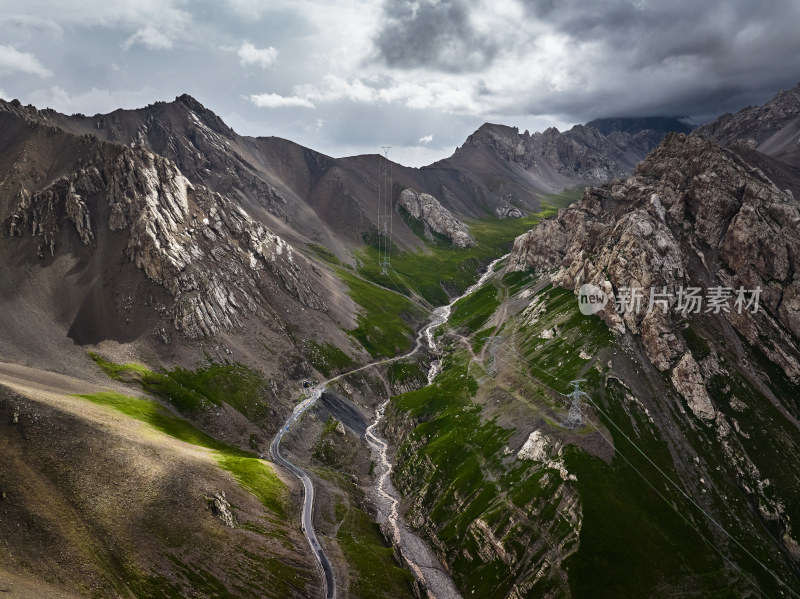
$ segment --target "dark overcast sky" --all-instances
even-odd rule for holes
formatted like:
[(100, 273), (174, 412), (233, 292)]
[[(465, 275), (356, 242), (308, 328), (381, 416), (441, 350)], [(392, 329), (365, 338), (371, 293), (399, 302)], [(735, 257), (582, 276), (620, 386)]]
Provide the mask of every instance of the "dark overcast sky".
[(84, 2), (48, 0), (0, 1), (0, 96), (62, 111), (91, 114), (141, 106), (189, 92), (242, 134), (283, 136), (333, 156), (376, 152), (381, 145), (393, 145), (390, 157), (405, 164), (422, 165), (450, 154), (480, 124), (488, 120), (538, 131), (552, 125), (563, 128), (601, 116), (682, 115), (700, 121), (762, 101), (800, 81), (800, 0), (634, 0), (496, 0), (478, 1), (388, 0), (382, 3), (353, 0), (91, 0)]

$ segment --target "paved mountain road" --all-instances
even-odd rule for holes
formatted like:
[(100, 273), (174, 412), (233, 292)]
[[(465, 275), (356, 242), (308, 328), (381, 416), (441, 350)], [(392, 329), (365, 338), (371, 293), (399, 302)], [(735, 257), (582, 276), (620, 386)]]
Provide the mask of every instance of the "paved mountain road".
[(314, 487), (310, 478), (301, 468), (295, 465), (281, 455), (280, 450), (280, 443), (284, 434), (288, 431), (292, 424), (321, 397), (324, 386), (313, 387), (311, 396), (296, 407), (292, 414), (276, 435), (271, 444), (270, 449), (274, 461), (293, 473), (302, 482), (304, 491), (304, 501), (301, 519), (302, 530), (324, 574), (324, 598), (329, 599), (336, 599), (336, 584), (332, 565), (319, 542), (313, 527)]

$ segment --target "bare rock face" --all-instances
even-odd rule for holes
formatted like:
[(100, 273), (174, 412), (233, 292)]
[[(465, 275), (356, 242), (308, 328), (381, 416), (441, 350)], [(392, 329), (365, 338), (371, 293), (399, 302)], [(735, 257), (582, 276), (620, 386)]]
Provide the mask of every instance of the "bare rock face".
[[(640, 334), (648, 358), (659, 371), (668, 371), (680, 361), (683, 374), (694, 370), (684, 361), (686, 347), (676, 323), (675, 298), (680, 288), (721, 286), (732, 290), (731, 311), (720, 314), (751, 344), (757, 346), (773, 361), (779, 364), (790, 378), (800, 381), (800, 325), (800, 281), (797, 274), (800, 263), (800, 206), (791, 193), (779, 189), (761, 170), (745, 161), (742, 156), (695, 135), (672, 134), (638, 166), (633, 176), (598, 188), (588, 188), (582, 200), (515, 240), (509, 268), (550, 270), (553, 283), (577, 291), (584, 282), (604, 289), (610, 298), (606, 309), (598, 313), (614, 331)], [(761, 287), (760, 312), (733, 310), (736, 289), (752, 290)], [(624, 299), (632, 305), (627, 289), (642, 288), (644, 296), (638, 300), (640, 309), (617, 312), (616, 305)], [(657, 302), (662, 290), (672, 298), (668, 308)], [(764, 343), (765, 338), (779, 339), (780, 343)], [(654, 310), (648, 310), (653, 288)], [(698, 412), (709, 413), (703, 406)]]
[(514, 206), (507, 205), (505, 206), (500, 206), (495, 209), (495, 214), (500, 218), (522, 218), (524, 215), (522, 211)]
[(227, 499), (224, 491), (215, 491), (211, 499), (210, 506), (212, 511), (221, 521), (224, 525), (230, 528), (236, 528), (236, 520), (231, 508), (231, 506)]
[(539, 430), (532, 432), (517, 454), (517, 459), (522, 459), (538, 461), (542, 462), (547, 460), (552, 452), (553, 448), (553, 440)]
[[(252, 219), (237, 203), (200, 185), (194, 186), (184, 177), (173, 162), (148, 151), (117, 146), (103, 146), (89, 163), (32, 195), (22, 190), (8, 220), (8, 232), (12, 237), (28, 233), (38, 239), (38, 256), (55, 255), (60, 230), (69, 222), (85, 246), (92, 246), (100, 227), (127, 234), (125, 257), (142, 270), (150, 280), (166, 289), (175, 300), (165, 311), (177, 330), (191, 338), (200, 338), (241, 324), (241, 317), (248, 313), (264, 313), (270, 303), (266, 299), (278, 293), (287, 293), (305, 307), (325, 311), (327, 307), (314, 289), (310, 264), (280, 237)], [(108, 214), (106, 222), (100, 222), (100, 214)]]
[(454, 246), (464, 248), (474, 246), (476, 242), (470, 233), (468, 227), (460, 221), (434, 197), (425, 193), (417, 194), (414, 190), (406, 189), (401, 192), (399, 205), (406, 210), (411, 217), (420, 221), (432, 231), (448, 238)]
[(706, 420), (714, 420), (716, 413), (706, 389), (697, 363), (691, 353), (687, 352), (674, 368), (671, 374), (671, 379), (676, 389), (686, 400), (690, 408), (697, 417)]
[(41, 259), (47, 254), (54, 256), (56, 240), (60, 227), (60, 220), (65, 219), (71, 221), (83, 244), (90, 245), (94, 239), (90, 213), (83, 199), (76, 191), (72, 181), (66, 177), (57, 180), (47, 188), (32, 195), (22, 188), (17, 199), (17, 206), (10, 216), (8, 231), (10, 235), (19, 235), (23, 230), (30, 229), (31, 234), (39, 238), (38, 254)]

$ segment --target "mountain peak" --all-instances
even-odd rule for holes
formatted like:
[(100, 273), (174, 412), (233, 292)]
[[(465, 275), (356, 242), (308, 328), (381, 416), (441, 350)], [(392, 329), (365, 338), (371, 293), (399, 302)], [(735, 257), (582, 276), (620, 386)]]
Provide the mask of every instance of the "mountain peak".
[(194, 111), (200, 112), (204, 112), (208, 109), (203, 105), (191, 95), (185, 93), (175, 98), (175, 103), (179, 103), (183, 104), (189, 108)]
[(218, 133), (230, 137), (235, 136), (235, 131), (230, 127), (214, 112), (205, 106), (191, 95), (185, 93), (176, 97), (172, 105), (175, 106), (183, 106), (196, 116), (213, 130)]

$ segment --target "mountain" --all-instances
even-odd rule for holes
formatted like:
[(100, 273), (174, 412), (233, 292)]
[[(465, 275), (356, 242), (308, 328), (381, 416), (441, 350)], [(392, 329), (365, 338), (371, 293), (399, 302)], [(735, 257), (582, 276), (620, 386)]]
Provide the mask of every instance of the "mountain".
[[(423, 597), (431, 570), (470, 597), (513, 597), (648, 597), (781, 596), (800, 586), (800, 478), (800, 388), (799, 174), (789, 143), (798, 95), (785, 91), (765, 107), (751, 108), (690, 134), (665, 132), (675, 121), (614, 119), (532, 134), (500, 125), (484, 124), (450, 158), (416, 170), (371, 155), (334, 159), (284, 139), (242, 137), (189, 95), (143, 108), (87, 117), (0, 101), (0, 369), (0, 461), (0, 521), (5, 531), (0, 586), (22, 596), (318, 596), (323, 582), (299, 522), (305, 498), (315, 496), (312, 525), (332, 563), (340, 597)], [(390, 268), (382, 268), (377, 197), (383, 168), (391, 172), (395, 231)], [(309, 473), (314, 494), (268, 459), (273, 436), (281, 430), (283, 456)], [(659, 292), (652, 310), (613, 310), (634, 288)], [(690, 286), (712, 295), (701, 311), (673, 309)], [(576, 294), (586, 282), (606, 306), (587, 316)], [(476, 281), (479, 271), (510, 247), (473, 292), (442, 308)], [(589, 184), (581, 200), (571, 205), (551, 192)], [(411, 554), (387, 541), (411, 536)], [(387, 437), (388, 447), (365, 440), (366, 431)], [(417, 337), (418, 328), (431, 316), (434, 324)]]
[(663, 133), (652, 130), (643, 130), (633, 134), (616, 130), (607, 135), (590, 126), (578, 125), (563, 133), (554, 128), (532, 134), (527, 131), (521, 134), (516, 128), (487, 123), (480, 127), (450, 158), (434, 163), (433, 167), (440, 169), (452, 169), (468, 172), (498, 199), (505, 199), (512, 204), (527, 196), (557, 192), (562, 189), (602, 183), (631, 172), (634, 167), (663, 137)]
[[(18, 317), (2, 320), (2, 350), (6, 358), (32, 365), (55, 365), (84, 354), (73, 345), (134, 344), (143, 355), (162, 360), (180, 359), (186, 352), (224, 356), (234, 348), (246, 359), (256, 359), (258, 339), (291, 355), (297, 350), (285, 331), (298, 326), (311, 338), (337, 339), (345, 345), (342, 327), (350, 324), (356, 309), (341, 281), (260, 221), (245, 210), (236, 194), (222, 195), (185, 177), (175, 162), (144, 148), (102, 141), (87, 134), (74, 134), (53, 123), (56, 118), (10, 104), (0, 106), (2, 126), (2, 217), (4, 233), (0, 240), (2, 278), (0, 289), (4, 310)], [(250, 341), (244, 344), (236, 332), (248, 330)], [(207, 339), (215, 339), (213, 346), (205, 348)], [(331, 304), (331, 295), (341, 298)]]
[[(385, 161), (376, 155), (335, 159), (281, 138), (241, 136), (228, 127), (218, 116), (187, 94), (170, 103), (159, 102), (138, 110), (118, 110), (106, 115), (63, 115), (50, 111), (27, 110), (28, 118), (38, 118), (76, 135), (90, 135), (100, 140), (148, 150), (173, 161), (187, 180), (233, 198), (271, 229), (295, 243), (320, 243), (346, 258), (349, 248), (362, 242), (365, 235), (373, 235), (378, 228), (377, 199), (380, 168), (386, 167), (397, 186), (434, 196), (450, 210), (463, 217), (486, 217), (507, 203), (474, 181), (469, 172), (432, 168), (416, 169)], [(395, 241), (400, 247), (419, 248), (419, 240), (406, 226), (399, 224)], [(537, 209), (542, 190), (536, 189), (514, 200), (524, 212)]]
[(775, 97), (763, 105), (747, 107), (734, 114), (725, 114), (715, 121), (696, 129), (696, 133), (724, 145), (739, 143), (775, 158), (780, 159), (796, 167), (800, 167), (800, 83), (795, 88), (779, 92)]
[[(406, 520), (430, 543), (465, 596), (498, 597), (722, 597), (791, 596), (800, 588), (800, 480), (794, 466), (800, 458), (800, 342), (797, 262), (800, 257), (800, 176), (786, 153), (771, 156), (743, 143), (722, 146), (700, 134), (671, 133), (628, 175), (585, 191), (582, 199), (517, 238), (505, 265), (482, 288), (456, 304), (438, 342), (443, 348), (442, 372), (430, 386), (398, 395), (390, 404), (386, 433), (397, 448), (393, 479), (407, 501)], [(798, 102), (783, 102), (783, 114), (793, 114)], [(775, 113), (769, 105), (739, 114)], [(788, 127), (779, 119), (766, 125), (771, 131)], [(699, 309), (687, 299), (692, 293), (702, 301)], [(587, 311), (589, 293), (600, 302)]]
[[(447, 489), (436, 469), (448, 468), (443, 460), (425, 468), (413, 454), (423, 423), (398, 405), (399, 473), (409, 472), (401, 484), (407, 494), (428, 493), (413, 509), (430, 538), (442, 540), (455, 526), (461, 547), (477, 546), (482, 563), (500, 563), (504, 591), (526, 596), (593, 596), (597, 588), (615, 588), (618, 596), (710, 596), (717, 593), (751, 596), (786, 594), (800, 585), (800, 545), (797, 527), (800, 484), (793, 465), (800, 457), (800, 341), (797, 261), (800, 254), (800, 207), (795, 196), (800, 177), (792, 181), (793, 192), (775, 184), (749, 155), (723, 148), (697, 135), (672, 134), (637, 167), (633, 176), (587, 190), (582, 200), (515, 240), (506, 275), (495, 283), (504, 299), (471, 337), (502, 329), (482, 361), (495, 371), (479, 384), (472, 402), (482, 407), (488, 435), (493, 421), (509, 431), (510, 441), (498, 442), (483, 456), (480, 479), (497, 481), (460, 500), (459, 509), (472, 513), (473, 524), (464, 529), (453, 519), (434, 517), (429, 507), (449, 500), (438, 489)], [(680, 291), (696, 285), (704, 293), (721, 288), (729, 294), (729, 308), (675, 311)], [(600, 439), (576, 438), (569, 424), (570, 380), (585, 379), (581, 430)], [(508, 476), (525, 466), (531, 476), (548, 480), (520, 496), (511, 481), (493, 476), (491, 463), (504, 464), (513, 456), (517, 458), (499, 471)], [(580, 314), (577, 293), (587, 283), (609, 298), (595, 317)], [(471, 588), (478, 588), (468, 565), (448, 548), (441, 555)], [(735, 309), (736, 291), (761, 289), (759, 311)], [(668, 310), (646, 310), (651, 288), (672, 301)], [(537, 398), (527, 407), (515, 406), (513, 399), (526, 384), (533, 388), (523, 396)], [(634, 310), (630, 289), (644, 290), (642, 308)], [(628, 302), (629, 309), (618, 315), (617, 302)], [(536, 553), (540, 543), (559, 552)], [(569, 526), (553, 527), (553, 514)], [(426, 443), (441, 443), (435, 434)], [(504, 438), (503, 428), (491, 434)], [(523, 544), (521, 536), (537, 540)]]
[[(220, 336), (213, 353), (221, 355), (235, 347), (252, 356), (234, 335), (242, 329), (289, 349), (294, 345), (284, 331), (298, 327), (319, 341), (332, 338), (335, 346), (349, 347), (340, 331), (353, 326), (358, 308), (347, 297), (346, 286), (306, 248), (321, 246), (351, 264), (354, 250), (376, 240), (380, 226), (377, 202), (380, 164), (391, 172), (396, 215), (392, 241), (399, 249), (418, 250), (437, 235), (471, 245), (475, 243), (461, 219), (529, 214), (548, 192), (626, 173), (660, 135), (654, 132), (600, 134), (596, 129), (578, 126), (563, 134), (553, 129), (529, 136), (501, 126), (483, 125), (450, 159), (422, 169), (405, 168), (372, 155), (333, 159), (283, 139), (242, 137), (191, 96), (182, 95), (173, 102), (159, 102), (138, 110), (118, 110), (104, 116), (65, 115), (12, 102), (0, 102), (3, 131), (0, 165), (3, 183), (0, 216), (9, 235), (0, 241), (10, 260), (3, 263), (4, 304), (21, 319), (3, 324), (8, 354), (23, 360), (39, 356), (63, 359), (63, 338), (81, 345), (108, 341), (139, 344), (148, 355), (171, 359), (183, 353), (182, 342), (169, 349), (169, 341), (177, 336), (198, 341)], [(426, 211), (406, 209), (401, 193), (425, 196)], [(26, 316), (34, 305), (46, 318)], [(331, 294), (343, 301), (326, 301)]]
[[(474, 234), (460, 219), (494, 216), (495, 202), (463, 171), (403, 168), (372, 155), (336, 160), (281, 139), (241, 137), (193, 99), (184, 95), (174, 102), (92, 117), (63, 115), (14, 102), (0, 102), (0, 306), (0, 410), (4, 431), (0, 457), (14, 468), (0, 476), (3, 527), (28, 531), (5, 539), (1, 586), (27, 595), (102, 596), (217, 595), (235, 588), (244, 596), (308, 596), (317, 592), (313, 555), (293, 524), (301, 499), (292, 476), (258, 458), (268, 454), (270, 439), (293, 410), (304, 380), (317, 380), (408, 350), (429, 306), (419, 295), (442, 304), (474, 281), (479, 268), (531, 220), (494, 219)], [(342, 581), (375, 578), (352, 551), (367, 551), (383, 573), (398, 570), (394, 596), (411, 596), (408, 574), (383, 552), (385, 540), (368, 514), (363, 489), (317, 478), (317, 492), (328, 501), (315, 512), (336, 527), (319, 532), (344, 554), (335, 565)], [(362, 455), (364, 422), (386, 389), (383, 380), (365, 373), (341, 390), (360, 402), (324, 400), (331, 418), (350, 422), (342, 437), (362, 485), (370, 485), (369, 463)], [(387, 277), (373, 272), (377, 222), (378, 165), (391, 167), (397, 216), (394, 225), (395, 258), (405, 248), (410, 270)], [(312, 436), (286, 437), (303, 460), (325, 455), (313, 445), (326, 429), (322, 423)], [(519, 217), (538, 207), (539, 196), (525, 196), (514, 213), (505, 202), (496, 205)], [(419, 265), (435, 253), (445, 269)], [(130, 470), (130, 487), (120, 485), (119, 476)], [(337, 539), (340, 525), (349, 536)]]

